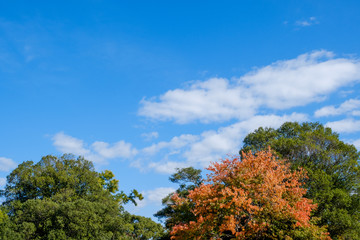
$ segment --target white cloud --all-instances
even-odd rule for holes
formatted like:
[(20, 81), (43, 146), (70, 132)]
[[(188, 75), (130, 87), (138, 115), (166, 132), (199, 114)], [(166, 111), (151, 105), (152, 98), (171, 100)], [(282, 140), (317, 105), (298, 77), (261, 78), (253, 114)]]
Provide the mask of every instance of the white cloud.
[(172, 138), (169, 142), (163, 141), (152, 145), (143, 149), (142, 152), (147, 155), (153, 155), (159, 152), (160, 150), (165, 149), (172, 151), (176, 151), (181, 148), (196, 141), (198, 137), (194, 135), (188, 134), (183, 134), (178, 137), (176, 136)]
[(349, 114), (353, 116), (359, 116), (360, 111), (360, 100), (354, 99), (349, 99), (343, 103), (338, 107), (332, 106), (334, 105), (328, 106), (326, 106), (316, 111), (314, 115), (317, 117), (336, 116), (344, 114)]
[(177, 168), (183, 168), (192, 166), (189, 164), (191, 163), (183, 162), (167, 161), (164, 161), (160, 162), (153, 162), (148, 165), (149, 169), (153, 169), (157, 172), (167, 174), (171, 174), (175, 173)]
[(340, 133), (351, 133), (360, 131), (360, 120), (356, 120), (351, 118), (347, 119), (345, 119), (337, 121), (334, 121), (326, 123), (326, 126), (331, 128), (334, 131)]
[(131, 144), (123, 141), (118, 141), (120, 142), (114, 143), (111, 147), (109, 143), (99, 141), (95, 141), (91, 146), (94, 151), (101, 156), (105, 158), (118, 158), (116, 157), (124, 158), (128, 158), (133, 156), (137, 154), (137, 150), (133, 148)]
[(220, 128), (216, 131), (210, 131), (204, 132), (201, 136), (201, 140), (191, 145), (190, 150), (185, 152), (184, 155), (191, 165), (200, 165), (204, 167), (208, 166), (212, 162), (216, 161), (228, 154), (238, 154), (238, 150), (240, 150), (243, 138), (250, 132), (261, 126), (264, 127), (278, 127), (283, 123), (287, 121), (306, 121), (307, 119), (306, 115), (302, 114), (292, 113), (294, 114), (281, 116), (272, 115), (256, 116), (247, 120), (236, 123), (229, 126)]
[(0, 188), (6, 187), (5, 186), (7, 181), (6, 178), (0, 178)]
[(360, 61), (356, 60), (341, 58), (333, 58), (333, 53), (323, 50), (301, 55), (295, 59), (283, 61), (279, 61), (273, 64), (251, 72), (240, 78), (240, 83), (249, 85), (249, 89), (252, 93), (254, 98), (261, 99), (261, 104), (272, 109), (287, 109), (292, 107), (301, 106), (314, 102), (323, 100), (327, 94), (333, 92), (340, 87), (348, 85), (356, 81), (360, 80)]
[[(157, 172), (163, 173), (170, 174), (174, 173), (176, 168), (182, 168), (190, 166), (189, 164), (182, 162), (177, 162), (169, 160), (174, 156), (176, 156), (182, 153), (187, 149), (201, 137), (189, 134), (184, 134), (182, 135), (173, 137), (170, 141), (166, 142), (167, 141), (162, 141), (154, 144), (141, 150), (141, 152), (145, 158), (155, 155), (162, 151), (162, 156), (160, 162), (152, 162), (148, 164), (147, 168), (153, 169)], [(141, 169), (145, 170), (146, 166), (141, 163), (134, 162), (133, 166)]]
[(257, 105), (253, 98), (240, 86), (232, 86), (227, 79), (221, 78), (212, 78), (206, 81), (193, 83), (189, 89), (177, 89), (169, 91), (159, 97), (160, 101), (146, 100), (142, 100), (141, 104), (143, 105), (139, 111), (140, 115), (149, 117), (154, 119), (165, 120), (174, 120), (178, 123), (187, 123), (196, 120), (206, 123), (210, 122), (227, 120), (233, 118), (245, 118), (253, 115)]
[(72, 154), (85, 156), (90, 154), (90, 150), (85, 148), (84, 143), (82, 140), (72, 137), (63, 133), (64, 132), (60, 132), (56, 134), (55, 134), (52, 139), (53, 141), (53, 145), (60, 151), (64, 153), (72, 153)]
[(295, 25), (305, 27), (310, 26), (315, 24), (319, 24), (319, 23), (316, 18), (317, 17), (309, 17), (308, 19), (304, 20), (299, 20), (295, 22)]
[[(278, 61), (270, 65), (256, 69), (236, 79), (212, 78), (205, 81), (192, 82), (188, 88), (171, 90), (162, 95), (158, 99), (144, 100), (138, 114), (158, 120), (172, 120), (178, 123), (186, 123), (197, 121), (205, 123), (226, 121), (232, 119), (236, 119), (236, 123), (213, 130), (205, 131), (199, 135), (189, 134), (184, 134), (174, 137), (168, 141), (160, 141), (142, 149), (138, 150), (129, 143), (121, 141), (112, 144), (96, 140), (93, 144), (85, 144), (83, 140), (78, 139), (60, 132), (53, 137), (54, 145), (59, 151), (83, 155), (94, 162), (101, 163), (113, 158), (132, 158), (131, 166), (144, 170), (152, 169), (157, 172), (171, 174), (177, 169), (190, 166), (199, 167), (205, 167), (229, 154), (237, 154), (241, 147), (243, 138), (250, 132), (259, 127), (278, 127), (286, 121), (308, 121), (307, 115), (296, 113), (285, 115), (259, 115), (260, 109), (263, 113), (269, 110), (282, 110), (321, 101), (331, 93), (342, 87), (356, 83), (360, 78), (360, 60), (345, 58), (335, 58), (333, 53), (323, 50), (304, 54), (289, 60)], [(315, 116), (323, 116), (347, 114), (354, 116), (360, 116), (360, 100), (350, 99), (337, 107), (333, 106), (324, 107), (315, 112)], [(352, 119), (345, 119), (340, 121), (328, 122), (328, 126), (339, 132), (349, 132), (360, 131), (360, 121)], [(150, 140), (158, 137), (158, 132), (142, 133), (143, 138)]]
[(0, 157), (0, 171), (8, 172), (9, 171), (17, 167), (17, 163), (15, 163), (12, 159), (3, 157)]
[[(175, 172), (175, 168), (181, 168), (190, 166), (199, 167), (207, 167), (210, 163), (218, 160), (229, 154), (237, 154), (241, 146), (243, 138), (250, 132), (261, 126), (266, 127), (278, 127), (283, 123), (287, 121), (298, 121), (302, 122), (307, 120), (307, 116), (303, 114), (293, 113), (294, 114), (281, 116), (273, 115), (256, 116), (240, 122), (224, 127), (219, 128), (217, 131), (204, 131), (201, 135), (197, 136), (192, 135), (195, 141), (190, 141), (178, 147), (176, 155), (168, 156), (160, 161), (150, 163), (148, 167), (158, 172), (170, 174)], [(163, 141), (162, 145), (170, 145), (171, 141), (167, 143)], [(183, 159), (183, 161), (179, 161), (179, 159)]]
[(146, 198), (150, 201), (155, 203), (159, 205), (161, 205), (162, 201), (162, 199), (166, 197), (168, 195), (176, 190), (176, 189), (169, 187), (161, 187), (153, 190), (149, 190), (144, 192), (145, 198)]
[(65, 134), (63, 132), (59, 132), (52, 137), (53, 143), (57, 150), (63, 153), (70, 153), (83, 156), (88, 159), (96, 163), (106, 163), (107, 159), (120, 158), (129, 158), (134, 156), (137, 154), (137, 150), (129, 143), (122, 141), (117, 142), (111, 145), (108, 143), (100, 141), (96, 141), (89, 146), (84, 144), (83, 140), (81, 140)]
[(162, 95), (158, 99), (142, 100), (139, 115), (158, 120), (172, 120), (181, 124), (199, 121), (204, 123), (225, 121), (232, 119), (242, 120), (254, 116), (260, 107), (266, 107), (272, 109), (287, 109), (298, 106), (303, 106), (312, 102), (317, 102), (325, 99), (327, 95), (341, 87), (346, 86), (360, 80), (360, 61), (356, 59), (342, 58), (335, 58), (332, 52), (321, 50), (301, 55), (294, 59), (279, 61), (272, 64), (252, 71), (237, 79), (229, 80), (222, 78), (212, 78), (202, 82), (195, 82), (188, 88), (171, 90)]

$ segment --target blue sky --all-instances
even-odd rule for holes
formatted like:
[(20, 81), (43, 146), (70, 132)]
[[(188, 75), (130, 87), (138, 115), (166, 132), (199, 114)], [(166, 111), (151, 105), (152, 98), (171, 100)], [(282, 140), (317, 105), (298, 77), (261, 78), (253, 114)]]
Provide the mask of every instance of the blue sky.
[(131, 212), (150, 217), (161, 208), (160, 199), (178, 187), (167, 180), (174, 168), (189, 166), (204, 168), (211, 162), (238, 152), (246, 134), (261, 126), (277, 127), (286, 121), (318, 121), (333, 128), (343, 140), (360, 148), (360, 100), (359, 96), (360, 72), (360, 3), (356, 1), (189, 1), (14, 1), (0, 1), (0, 186), (4, 187), (6, 175), (22, 161), (31, 160), (37, 162), (43, 155), (69, 153), (81, 155), (94, 162), (98, 171), (108, 169), (114, 172), (122, 189), (128, 192), (134, 188), (143, 193), (146, 199), (137, 207), (127, 207)]

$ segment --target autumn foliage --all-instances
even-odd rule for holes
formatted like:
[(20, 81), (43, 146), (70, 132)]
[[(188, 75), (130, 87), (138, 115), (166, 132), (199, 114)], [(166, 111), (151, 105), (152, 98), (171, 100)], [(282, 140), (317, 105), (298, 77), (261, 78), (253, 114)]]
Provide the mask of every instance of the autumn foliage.
[(187, 198), (182, 198), (175, 194), (173, 198), (175, 203), (174, 208), (181, 208), (185, 205), (193, 205), (192, 211), (196, 217), (196, 221), (185, 222), (175, 225), (171, 231), (172, 239), (293, 239), (330, 239), (323, 229), (316, 227), (310, 217), (310, 212), (317, 207), (312, 201), (303, 197), (307, 190), (302, 187), (302, 182), (306, 177), (305, 170), (291, 171), (288, 163), (276, 157), (270, 149), (267, 151), (260, 151), (255, 155), (250, 152), (244, 155), (242, 159), (235, 157), (213, 164), (206, 170), (210, 171), (205, 182), (190, 192)]

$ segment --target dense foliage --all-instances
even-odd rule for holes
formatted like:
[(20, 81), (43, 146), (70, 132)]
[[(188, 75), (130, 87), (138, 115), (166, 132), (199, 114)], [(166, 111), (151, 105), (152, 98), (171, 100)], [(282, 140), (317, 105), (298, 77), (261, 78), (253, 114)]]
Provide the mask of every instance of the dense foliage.
[(360, 174), (359, 153), (353, 145), (347, 144), (339, 139), (339, 135), (335, 133), (330, 129), (318, 123), (307, 123), (299, 124), (295, 122), (289, 122), (284, 124), (279, 129), (267, 128), (260, 128), (247, 136), (244, 140), (244, 148), (240, 151), (260, 151), (270, 146), (280, 157), (288, 160), (291, 164), (293, 169), (301, 167), (307, 170), (308, 176), (305, 186), (308, 190), (305, 196), (311, 199), (318, 204), (318, 208), (313, 212), (314, 216), (320, 217), (319, 226), (327, 226), (331, 236), (334, 239), (360, 239)]
[(194, 221), (180, 222), (172, 228), (172, 239), (276, 239), (329, 239), (323, 229), (316, 227), (310, 220), (310, 212), (317, 207), (312, 201), (303, 197), (306, 191), (302, 186), (301, 180), (306, 177), (305, 172), (301, 170), (297, 171), (291, 171), (289, 165), (282, 160), (277, 159), (270, 151), (258, 151), (255, 156), (250, 152), (243, 155), (242, 160), (238, 157), (223, 160), (218, 163), (213, 163), (208, 169), (210, 173), (204, 183), (189, 192), (188, 197), (182, 197), (175, 193), (172, 198), (175, 203), (174, 209), (181, 209), (190, 204), (194, 206), (191, 210), (195, 217)]
[(81, 157), (75, 159), (70, 155), (63, 155), (62, 157), (48, 156), (42, 158), (40, 162), (35, 164), (31, 160), (20, 164), (7, 178), (7, 184), (2, 194), (5, 198), (0, 217), (0, 239), (133, 239), (147, 239), (160, 237), (163, 231), (161, 226), (147, 218), (132, 215), (124, 211), (122, 204), (130, 201), (135, 203), (136, 198), (142, 199), (141, 195), (135, 189), (128, 195), (123, 192), (118, 192), (118, 182), (111, 171), (100, 173), (95, 171), (92, 163)]

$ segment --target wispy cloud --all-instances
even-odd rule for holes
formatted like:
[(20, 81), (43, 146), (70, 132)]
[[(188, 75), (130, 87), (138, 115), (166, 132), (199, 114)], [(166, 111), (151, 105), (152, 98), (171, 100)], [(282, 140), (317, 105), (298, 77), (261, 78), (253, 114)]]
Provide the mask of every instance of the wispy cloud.
[(322, 107), (314, 113), (315, 117), (319, 117), (336, 116), (344, 114), (348, 114), (354, 116), (360, 116), (360, 100), (356, 99), (349, 99), (341, 104), (339, 107), (334, 106), (334, 105)]
[(197, 136), (189, 134), (184, 134), (182, 135), (173, 137), (170, 141), (166, 142), (167, 141), (163, 141), (153, 144), (150, 146), (143, 149), (142, 150), (143, 153), (149, 155), (153, 155), (157, 153), (161, 150), (163, 149), (167, 149), (167, 151), (176, 151), (181, 148), (196, 141), (198, 138)]
[[(206, 167), (212, 162), (216, 161), (228, 154), (237, 154), (240, 148), (243, 137), (250, 132), (261, 126), (276, 127), (287, 121), (307, 121), (307, 116), (303, 114), (294, 113), (289, 115), (260, 115), (220, 128), (215, 131), (205, 131), (198, 135), (188, 134), (184, 134), (174, 137), (168, 141), (161, 141), (144, 148), (138, 150), (130, 144), (122, 141), (112, 144), (96, 141), (90, 145), (85, 144), (83, 140), (67, 135), (62, 132), (55, 134), (53, 138), (53, 143), (56, 148), (63, 153), (72, 153), (78, 155), (82, 155), (88, 159), (98, 164), (105, 164), (109, 159), (120, 158), (125, 158), (130, 160), (132, 166), (144, 170), (152, 170), (156, 172), (168, 174), (174, 173), (176, 168), (181, 168), (190, 166), (199, 167)], [(158, 159), (156, 162), (152, 159)]]
[(132, 145), (123, 141), (119, 141), (113, 144), (105, 143), (107, 142), (97, 141), (89, 145), (85, 144), (84, 141), (71, 136), (67, 135), (62, 132), (59, 132), (52, 137), (53, 144), (60, 152), (65, 153), (70, 153), (83, 156), (92, 161), (96, 163), (102, 164), (106, 163), (108, 159), (119, 158), (129, 158), (135, 156), (137, 152), (136, 148), (132, 147)]
[(144, 192), (145, 198), (152, 202), (157, 203), (155, 204), (161, 205), (162, 201), (162, 199), (168, 195), (176, 190), (176, 189), (169, 187), (161, 187), (153, 190), (149, 190)]
[(153, 132), (145, 133), (141, 134), (141, 138), (142, 137), (147, 141), (153, 140), (158, 138), (159, 137), (159, 133), (155, 131)]
[(15, 163), (12, 159), (3, 157), (0, 157), (0, 171), (8, 172), (9, 171), (17, 167), (17, 163)]
[[(44, 33), (42, 28), (32, 22), (28, 22), (21, 24), (0, 19), (0, 28), (2, 32), (2, 37), (0, 40), (0, 52), (6, 56), (6, 60), (0, 57), (0, 67), (7, 67), (11, 69), (16, 68), (32, 61), (36, 59), (43, 54), (44, 50), (44, 46), (48, 45), (48, 40)], [(9, 49), (13, 49), (16, 51), (9, 51)]]
[(201, 134), (201, 140), (191, 145), (191, 149), (183, 154), (189, 162), (196, 165), (200, 163), (202, 167), (208, 166), (210, 162), (218, 160), (228, 154), (238, 154), (238, 150), (240, 149), (243, 138), (250, 132), (261, 126), (266, 127), (278, 127), (283, 123), (287, 121), (298, 121), (302, 122), (307, 120), (307, 115), (294, 113), (293, 114), (280, 116), (274, 115), (263, 115), (255, 116), (246, 120), (224, 127), (219, 128), (217, 131), (207, 131)]
[(359, 132), (360, 130), (360, 120), (356, 120), (352, 118), (343, 119), (343, 120), (329, 122), (325, 125), (333, 130), (339, 133), (348, 133)]
[[(206, 167), (212, 162), (216, 161), (228, 154), (237, 154), (241, 146), (242, 139), (250, 132), (261, 126), (274, 127), (278, 127), (283, 123), (287, 121), (298, 121), (302, 122), (307, 120), (307, 115), (294, 113), (293, 114), (280, 116), (274, 115), (270, 115), (256, 116), (243, 121), (238, 122), (225, 127), (221, 127), (216, 131), (206, 131), (198, 136), (193, 135), (192, 141), (185, 142), (177, 148), (176, 154), (169, 156), (156, 162), (152, 162), (147, 166), (158, 172), (167, 174), (174, 173), (175, 169), (190, 166), (201, 167)], [(171, 146), (171, 142), (163, 142), (161, 145), (165, 147)]]
[(303, 20), (299, 20), (295, 22), (295, 25), (303, 27), (307, 27), (312, 25), (319, 24), (319, 21), (315, 18), (317, 17), (310, 17), (307, 19)]
[(176, 171), (176, 169), (184, 168), (192, 166), (196, 166), (191, 164), (187, 162), (165, 161), (161, 161), (163, 162), (154, 162), (150, 163), (147, 167), (154, 170), (159, 173), (170, 174), (175, 173)]
[(191, 84), (189, 88), (171, 90), (155, 99), (142, 100), (139, 115), (158, 120), (171, 120), (181, 124), (199, 121), (203, 123), (220, 122), (232, 119), (246, 119), (257, 114), (259, 108), (264, 107), (271, 109), (287, 109), (298, 106), (303, 106), (313, 102), (318, 102), (324, 100), (326, 96), (341, 87), (360, 80), (360, 63), (359, 59), (341, 58), (336, 58), (332, 52), (321, 50), (301, 55), (294, 59), (279, 61), (272, 64), (252, 71), (237, 79), (212, 78), (205, 81), (199, 81)]

